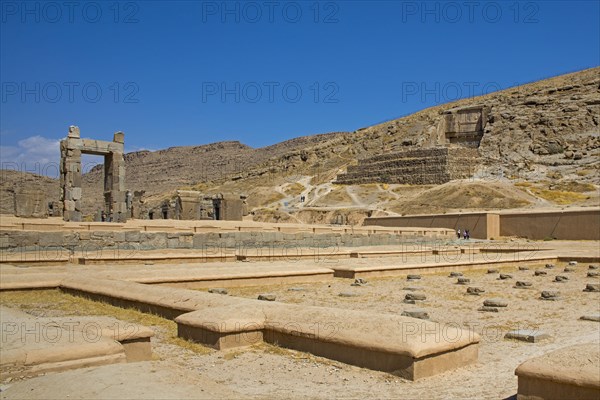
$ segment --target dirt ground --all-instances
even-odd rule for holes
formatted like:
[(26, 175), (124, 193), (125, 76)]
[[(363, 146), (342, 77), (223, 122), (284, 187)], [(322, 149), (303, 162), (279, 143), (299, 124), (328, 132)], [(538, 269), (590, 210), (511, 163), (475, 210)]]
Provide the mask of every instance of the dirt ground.
[[(278, 285), (229, 289), (229, 295), (255, 299), (259, 293), (274, 293), (281, 302), (353, 309), (396, 314), (415, 308), (424, 308), (434, 321), (454, 324), (481, 334), (479, 362), (474, 365), (413, 382), (385, 373), (360, 368), (299, 352), (265, 344), (226, 352), (216, 351), (199, 346), (186, 346), (173, 340), (174, 330), (161, 323), (146, 322), (157, 333), (152, 342), (156, 361), (136, 364), (105, 366), (1, 383), (2, 399), (23, 398), (224, 398), (238, 397), (261, 398), (391, 398), (509, 398), (517, 393), (517, 381), (514, 370), (522, 361), (555, 349), (581, 343), (600, 342), (600, 323), (579, 320), (580, 315), (600, 313), (600, 293), (583, 292), (586, 283), (599, 283), (599, 277), (587, 277), (588, 265), (579, 263), (573, 272), (563, 272), (567, 263), (558, 263), (554, 269), (547, 269), (542, 265), (531, 264), (528, 271), (520, 271), (515, 267), (502, 268), (499, 272), (513, 275), (511, 279), (499, 280), (499, 274), (489, 274), (484, 270), (464, 272), (464, 276), (471, 279), (470, 285), (486, 289), (481, 296), (465, 295), (467, 286), (456, 284), (457, 278), (448, 277), (449, 273), (423, 274), (421, 280), (409, 282), (404, 277), (369, 279), (366, 286), (352, 287), (349, 279), (336, 279), (321, 283)], [(37, 316), (88, 315), (92, 305), (84, 302), (76, 310), (57, 306), (59, 302), (44, 302), (44, 295), (40, 295), (38, 303), (30, 293), (4, 296), (2, 302), (6, 306), (17, 306)], [(505, 332), (518, 328), (545, 331), (553, 338), (536, 344), (503, 339)], [(478, 312), (479, 308), (487, 298), (501, 298), (508, 301), (508, 306), (497, 313)], [(428, 298), (416, 305), (404, 304), (405, 287), (418, 287)], [(541, 290), (559, 290), (562, 298), (557, 301), (539, 300)], [(115, 315), (114, 307), (94, 305), (94, 314)], [(517, 280), (532, 282), (532, 289), (513, 288)], [(569, 280), (562, 283), (553, 282), (555, 275), (567, 275)], [(537, 268), (547, 271), (547, 276), (532, 276)], [(358, 297), (340, 297), (339, 292), (354, 292)], [(116, 316), (121, 319), (132, 319), (132, 312)], [(28, 296), (27, 303), (19, 299), (19, 295)], [(107, 379), (114, 381), (109, 385), (105, 384)], [(440, 341), (445, 333), (440, 330)]]

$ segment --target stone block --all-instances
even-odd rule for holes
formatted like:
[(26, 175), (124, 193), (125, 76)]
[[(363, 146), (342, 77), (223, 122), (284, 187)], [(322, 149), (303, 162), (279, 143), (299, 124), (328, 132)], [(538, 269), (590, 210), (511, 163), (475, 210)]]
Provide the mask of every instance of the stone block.
[(207, 292), (215, 294), (227, 295), (228, 294), (228, 290), (224, 288), (212, 288), (207, 290), (209, 291)]
[(81, 187), (73, 187), (70, 192), (71, 196), (71, 200), (80, 200), (82, 196), (82, 191)]
[(39, 245), (44, 247), (48, 247), (61, 246), (64, 244), (64, 234), (61, 232), (45, 232), (40, 234), (39, 239)]
[(66, 246), (78, 246), (80, 242), (80, 237), (79, 233), (73, 232), (65, 232), (63, 235), (63, 244)]
[(413, 309), (411, 310), (407, 310), (403, 311), (401, 315), (413, 318), (421, 319), (425, 320), (429, 320), (430, 317), (426, 311), (422, 309)]
[(426, 295), (421, 293), (409, 293), (405, 295), (405, 300), (409, 300), (422, 301), (426, 300)]
[(600, 292), (600, 284), (586, 284), (586, 288), (583, 290), (586, 292)]
[(467, 290), (467, 294), (474, 295), (480, 295), (480, 294), (485, 292), (486, 291), (482, 288), (478, 287), (468, 287)]
[(72, 178), (72, 186), (75, 187), (81, 187), (82, 185), (82, 181), (81, 174), (74, 174)]
[(91, 239), (98, 240), (107, 240), (112, 241), (114, 237), (115, 232), (109, 231), (92, 231), (91, 234)]
[(126, 232), (116, 231), (114, 234), (113, 238), (114, 242), (119, 243), (126, 242)]
[(80, 131), (79, 127), (75, 126), (70, 126), (69, 128), (67, 137), (70, 138), (80, 138)]
[(75, 203), (73, 200), (67, 199), (64, 201), (64, 205), (65, 211), (70, 212), (75, 211)]
[(66, 140), (66, 148), (67, 150), (80, 149), (83, 147), (83, 143), (81, 139), (77, 138), (70, 138)]
[(507, 333), (504, 337), (507, 339), (513, 339), (526, 342), (533, 343), (539, 342), (539, 341), (551, 338), (551, 336), (545, 332), (541, 331), (525, 329), (520, 329), (518, 330), (514, 330)]
[(91, 238), (91, 232), (87, 231), (81, 231), (83, 232), (79, 232), (79, 239), (82, 240), (90, 240)]
[(120, 143), (124, 143), (124, 133), (120, 131), (115, 133), (114, 132), (113, 141), (113, 142)]
[(157, 232), (144, 232), (140, 234), (140, 249), (163, 249), (167, 248), (167, 239), (165, 233)]
[(489, 307), (506, 307), (508, 306), (508, 302), (506, 300), (497, 298), (491, 298), (493, 299), (488, 299), (484, 301), (484, 306)]
[(128, 231), (126, 232), (125, 233), (125, 241), (130, 242), (140, 242), (140, 232), (138, 231)]

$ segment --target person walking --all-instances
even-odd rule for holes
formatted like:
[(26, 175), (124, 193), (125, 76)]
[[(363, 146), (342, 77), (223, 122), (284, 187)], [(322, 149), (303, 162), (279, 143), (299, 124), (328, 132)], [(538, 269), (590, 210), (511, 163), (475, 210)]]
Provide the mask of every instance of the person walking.
[(460, 227), (457, 231), (457, 238), (460, 239), (461, 237), (461, 232)]

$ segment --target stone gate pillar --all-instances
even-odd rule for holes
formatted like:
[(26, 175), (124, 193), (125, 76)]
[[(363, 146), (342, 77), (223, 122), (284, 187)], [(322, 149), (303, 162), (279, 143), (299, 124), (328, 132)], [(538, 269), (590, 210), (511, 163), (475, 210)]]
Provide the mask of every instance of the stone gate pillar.
[(82, 192), (81, 185), (81, 143), (79, 127), (71, 126), (66, 139), (60, 142), (61, 156), (60, 168), (61, 194), (61, 201), (63, 205), (63, 219), (66, 221), (81, 221), (81, 196)]

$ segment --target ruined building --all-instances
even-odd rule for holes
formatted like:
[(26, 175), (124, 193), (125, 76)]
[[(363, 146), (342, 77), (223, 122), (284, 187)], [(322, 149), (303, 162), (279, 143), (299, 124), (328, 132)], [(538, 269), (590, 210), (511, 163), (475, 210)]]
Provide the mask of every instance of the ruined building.
[(159, 205), (148, 210), (147, 215), (147, 219), (166, 219), (189, 220), (218, 220), (241, 221), (244, 215), (248, 215), (248, 208), (246, 202), (246, 196), (237, 196), (218, 194), (214, 196), (207, 196), (198, 191), (188, 190), (177, 190), (175, 198), (162, 201)]
[(346, 173), (338, 175), (335, 183), (344, 184), (360, 184), (376, 182), (383, 183), (420, 185), (445, 183), (451, 180), (468, 178), (474, 174), (477, 163), (478, 148), (484, 132), (488, 111), (486, 107), (478, 105), (451, 109), (444, 111), (437, 127), (436, 147), (420, 148), (412, 148), (402, 151), (371, 157), (367, 159), (359, 160), (358, 165), (349, 166)]

